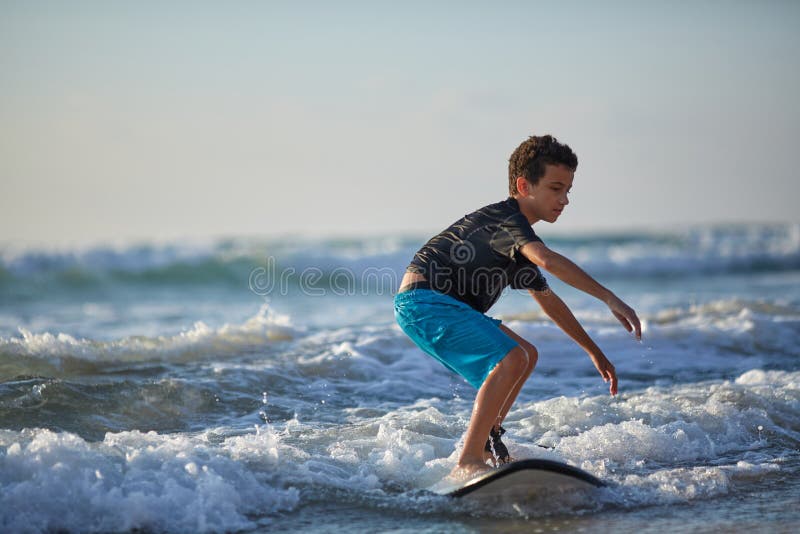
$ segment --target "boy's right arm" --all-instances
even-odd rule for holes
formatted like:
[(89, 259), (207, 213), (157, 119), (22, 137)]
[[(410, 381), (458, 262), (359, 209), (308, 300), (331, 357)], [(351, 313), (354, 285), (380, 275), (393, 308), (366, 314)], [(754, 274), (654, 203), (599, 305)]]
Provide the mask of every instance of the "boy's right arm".
[(546, 291), (538, 292), (529, 289), (531, 294), (548, 316), (568, 335), (580, 346), (586, 351), (600, 374), (605, 381), (610, 381), (610, 392), (612, 396), (617, 394), (618, 381), (614, 367), (601, 350), (586, 332), (568, 307), (549, 287)]
[(626, 304), (612, 292), (600, 284), (578, 266), (566, 257), (551, 250), (542, 242), (531, 242), (526, 244), (520, 249), (524, 256), (538, 266), (553, 274), (563, 281), (597, 298), (607, 304), (613, 314), (629, 332), (635, 332), (636, 338), (641, 340), (641, 324), (634, 310)]

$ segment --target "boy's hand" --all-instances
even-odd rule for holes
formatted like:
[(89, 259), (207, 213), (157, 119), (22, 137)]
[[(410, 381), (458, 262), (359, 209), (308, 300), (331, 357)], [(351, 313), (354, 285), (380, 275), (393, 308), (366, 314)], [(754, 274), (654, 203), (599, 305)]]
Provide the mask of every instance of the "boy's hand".
[(614, 366), (611, 363), (603, 354), (596, 355), (590, 353), (590, 357), (605, 382), (610, 382), (610, 386), (609, 390), (611, 395), (615, 396), (617, 393), (618, 380), (616, 375)]
[(625, 329), (629, 332), (634, 331), (636, 336), (637, 340), (641, 340), (641, 326), (640, 321), (634, 310), (617, 297), (612, 294), (607, 303), (612, 313), (622, 324)]

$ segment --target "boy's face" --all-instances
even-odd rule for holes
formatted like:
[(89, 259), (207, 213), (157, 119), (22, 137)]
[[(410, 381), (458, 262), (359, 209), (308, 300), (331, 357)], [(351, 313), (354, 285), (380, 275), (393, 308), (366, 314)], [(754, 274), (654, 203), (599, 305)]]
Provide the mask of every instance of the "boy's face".
[(522, 212), (531, 224), (541, 220), (554, 223), (569, 203), (568, 194), (572, 186), (574, 178), (574, 171), (565, 166), (546, 164), (545, 172), (536, 185), (532, 185), (523, 178), (517, 178), (517, 188), (520, 193), (516, 196)]

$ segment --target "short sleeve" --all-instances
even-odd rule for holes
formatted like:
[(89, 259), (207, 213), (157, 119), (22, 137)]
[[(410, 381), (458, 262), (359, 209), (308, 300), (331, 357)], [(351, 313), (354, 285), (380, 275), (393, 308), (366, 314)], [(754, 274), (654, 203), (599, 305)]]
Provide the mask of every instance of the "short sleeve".
[(518, 250), (527, 243), (532, 242), (540, 242), (542, 241), (535, 233), (525, 217), (520, 212), (516, 212), (508, 217), (501, 221), (496, 232), (492, 237), (491, 246), (494, 251), (503, 256), (512, 259), (516, 259)]
[(525, 258), (522, 258), (516, 262), (517, 266), (510, 274), (509, 280), (511, 289), (527, 289), (539, 292), (550, 288), (545, 278), (537, 266)]

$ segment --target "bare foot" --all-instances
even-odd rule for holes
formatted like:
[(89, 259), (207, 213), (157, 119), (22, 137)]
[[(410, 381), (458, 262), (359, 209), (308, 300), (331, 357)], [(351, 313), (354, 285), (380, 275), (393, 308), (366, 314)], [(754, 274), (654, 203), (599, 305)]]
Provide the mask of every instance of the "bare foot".
[(492, 469), (492, 467), (484, 463), (468, 463), (470, 464), (456, 465), (446, 478), (454, 482), (459, 482), (461, 483), (466, 482)]

